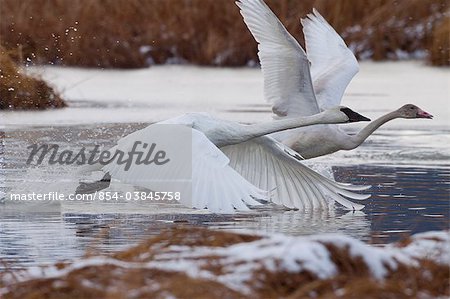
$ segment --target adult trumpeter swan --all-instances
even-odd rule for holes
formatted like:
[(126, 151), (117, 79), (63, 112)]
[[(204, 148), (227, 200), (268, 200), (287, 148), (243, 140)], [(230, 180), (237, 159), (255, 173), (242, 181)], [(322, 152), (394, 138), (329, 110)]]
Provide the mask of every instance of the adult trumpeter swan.
[[(270, 199), (275, 203), (291, 208), (320, 208), (328, 205), (327, 197), (333, 199), (349, 209), (359, 210), (363, 207), (346, 199), (342, 195), (352, 199), (367, 199), (370, 195), (351, 192), (365, 190), (368, 186), (354, 186), (341, 184), (328, 179), (301, 164), (290, 149), (270, 137), (264, 135), (283, 130), (316, 124), (343, 123), (370, 120), (346, 107), (336, 107), (312, 116), (278, 120), (267, 123), (248, 125), (217, 119), (205, 114), (188, 114), (161, 122), (155, 124), (181, 125), (192, 130), (192, 160), (185, 160), (163, 168), (153, 165), (142, 165), (136, 162), (128, 169), (121, 163), (110, 163), (106, 165), (97, 164), (89, 168), (90, 171), (101, 170), (114, 179), (127, 183), (157, 191), (163, 187), (157, 183), (176, 177), (176, 172), (192, 166), (192, 196), (187, 200), (181, 198), (180, 202), (189, 207), (201, 209), (207, 208), (211, 211), (224, 213), (239, 210), (247, 210), (249, 205), (259, 204), (254, 198), (268, 200), (268, 193), (262, 190), (271, 190)], [(148, 142), (157, 138), (158, 132), (153, 124), (122, 138), (110, 151), (130, 152), (136, 142)], [(178, 140), (173, 140), (173, 147), (182, 147)], [(82, 193), (82, 189), (76, 191)]]
[[(267, 101), (273, 103), (272, 110), (277, 116), (283, 118), (312, 115), (330, 107), (340, 105), (343, 94), (347, 86), (359, 69), (358, 62), (343, 40), (321, 15), (314, 8), (312, 14), (308, 14), (307, 18), (301, 19), (306, 46), (306, 52), (286, 29), (276, 16), (262, 0), (241, 0), (236, 2), (247, 26), (258, 44), (258, 53), (264, 78), (264, 94)], [(341, 150), (349, 150), (357, 147), (381, 125), (396, 118), (433, 118), (430, 114), (413, 105), (408, 104), (375, 120), (357, 134), (349, 135), (335, 124), (321, 125), (295, 129), (274, 134), (272, 136), (294, 150), (306, 159), (328, 154)]]

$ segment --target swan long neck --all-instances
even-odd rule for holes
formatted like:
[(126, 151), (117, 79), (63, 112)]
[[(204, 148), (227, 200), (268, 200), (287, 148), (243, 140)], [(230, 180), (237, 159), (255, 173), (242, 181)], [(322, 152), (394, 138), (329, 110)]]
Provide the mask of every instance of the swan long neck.
[(400, 115), (396, 112), (398, 111), (393, 111), (378, 118), (370, 123), (355, 135), (351, 136), (350, 135), (351, 147), (350, 145), (348, 149), (352, 149), (357, 147), (361, 144), (376, 130), (381, 126), (387, 122), (400, 117)]
[(285, 130), (297, 128), (317, 124), (334, 123), (338, 122), (336, 121), (329, 120), (325, 118), (323, 113), (319, 113), (311, 116), (296, 118), (291, 118), (273, 121), (272, 122), (250, 125), (246, 125), (243, 130), (244, 130), (244, 138), (250, 139), (273, 133)]

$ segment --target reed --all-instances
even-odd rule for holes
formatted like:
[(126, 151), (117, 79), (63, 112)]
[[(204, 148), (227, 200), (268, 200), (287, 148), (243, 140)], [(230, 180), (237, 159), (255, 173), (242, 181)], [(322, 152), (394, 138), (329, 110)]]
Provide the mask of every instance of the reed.
[(60, 96), (52, 87), (48, 86), (46, 82), (39, 78), (29, 76), (20, 71), (18, 67), (6, 50), (0, 47), (0, 109), (36, 109), (59, 108), (67, 106)]
[[(257, 60), (255, 43), (244, 24), (233, 0), (146, 0), (104, 0), (100, 1), (82, 0), (75, 1), (59, 0), (0, 0), (0, 43), (7, 49), (14, 49), (22, 45), (24, 59), (31, 59), (34, 63), (97, 67), (135, 68), (154, 64), (187, 62), (200, 65), (239, 66)], [(299, 19), (315, 6), (345, 38), (359, 57), (377, 60), (388, 59), (398, 59), (408, 55), (427, 56), (433, 64), (448, 65), (448, 42), (443, 41), (443, 36), (450, 33), (449, 26), (442, 26), (448, 6), (448, 0), (373, 0), (369, 1), (353, 0), (330, 1), (326, 0), (266, 0), (270, 6), (297, 38), (301, 39)]]
[(450, 66), (450, 44), (449, 40), (450, 36), (450, 18), (448, 17), (442, 20), (437, 26), (433, 32), (433, 36), (431, 40), (432, 45), (430, 48), (430, 55), (429, 59), (432, 64), (438, 66)]

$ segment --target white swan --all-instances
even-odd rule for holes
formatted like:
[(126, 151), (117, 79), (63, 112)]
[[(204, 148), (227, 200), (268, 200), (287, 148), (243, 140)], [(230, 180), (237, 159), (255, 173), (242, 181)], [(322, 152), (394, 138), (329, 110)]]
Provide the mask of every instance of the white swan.
[[(266, 100), (273, 104), (272, 110), (279, 117), (285, 118), (312, 115), (330, 107), (340, 105), (342, 97), (347, 86), (359, 69), (358, 62), (343, 40), (319, 13), (315, 8), (312, 14), (301, 20), (306, 43), (306, 53), (296, 40), (285, 28), (276, 16), (262, 0), (241, 0), (236, 3), (240, 10), (245, 22), (258, 44), (260, 62), (264, 78), (264, 92)], [(357, 134), (350, 135), (336, 125), (321, 125), (291, 130), (271, 135), (294, 150), (306, 159), (332, 153), (341, 150), (349, 150), (357, 147), (381, 125), (395, 118), (433, 118), (430, 114), (413, 105), (408, 104), (375, 120)]]
[[(156, 191), (169, 191), (164, 184), (177, 177), (177, 173), (187, 170), (192, 171), (192, 197), (181, 198), (181, 203), (189, 207), (201, 209), (207, 208), (213, 212), (227, 213), (235, 210), (247, 210), (249, 205), (260, 204), (254, 198), (268, 200), (268, 193), (262, 190), (272, 190), (270, 197), (273, 202), (291, 208), (320, 208), (328, 205), (327, 197), (333, 199), (350, 209), (357, 210), (364, 206), (353, 203), (341, 196), (361, 200), (371, 196), (350, 192), (364, 190), (369, 186), (355, 186), (340, 184), (321, 176), (299, 162), (290, 149), (270, 137), (264, 135), (282, 130), (316, 124), (343, 123), (368, 119), (345, 107), (337, 107), (312, 116), (279, 120), (267, 123), (248, 125), (217, 119), (205, 114), (188, 114), (157, 123), (169, 125), (181, 125), (188, 128), (192, 133), (192, 161), (185, 160), (169, 163), (165, 167), (135, 163), (127, 170), (123, 164), (111, 163), (103, 166), (99, 163), (85, 170), (101, 170), (107, 174), (107, 180), (112, 178)], [(156, 125), (151, 125), (119, 140), (117, 145), (109, 152), (130, 152), (137, 141), (150, 143), (156, 140), (168, 141), (171, 147), (183, 147), (182, 141), (170, 136), (161, 136), (161, 131), (155, 130)], [(84, 193), (86, 185), (79, 185), (78, 193)]]

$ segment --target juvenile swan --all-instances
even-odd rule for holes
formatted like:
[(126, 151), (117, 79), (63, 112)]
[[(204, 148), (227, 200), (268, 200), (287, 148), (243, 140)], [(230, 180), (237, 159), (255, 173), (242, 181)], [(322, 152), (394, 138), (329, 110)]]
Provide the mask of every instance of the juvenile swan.
[[(258, 53), (264, 78), (264, 94), (267, 101), (273, 104), (272, 109), (277, 117), (284, 118), (313, 115), (325, 109), (339, 105), (345, 90), (350, 81), (359, 70), (358, 62), (343, 40), (321, 15), (314, 8), (312, 14), (301, 20), (306, 44), (306, 52), (285, 28), (276, 16), (262, 0), (241, 0), (236, 2), (247, 26), (258, 44)], [(355, 135), (349, 135), (335, 124), (314, 126), (273, 134), (274, 138), (293, 149), (305, 159), (329, 154), (341, 150), (349, 150), (357, 147), (381, 125), (396, 118), (433, 118), (430, 114), (413, 105), (409, 104), (379, 118)]]

